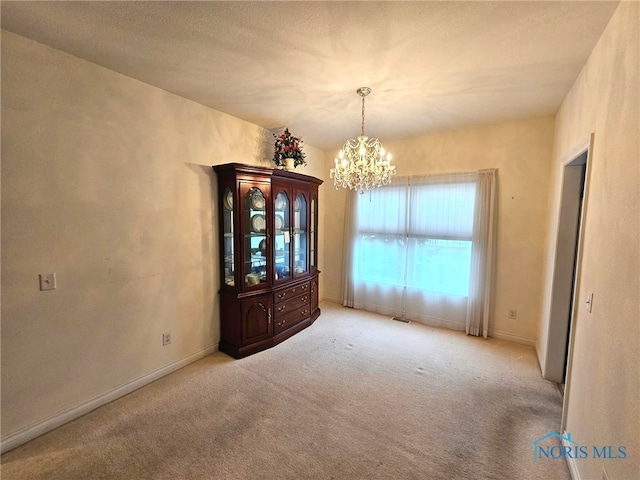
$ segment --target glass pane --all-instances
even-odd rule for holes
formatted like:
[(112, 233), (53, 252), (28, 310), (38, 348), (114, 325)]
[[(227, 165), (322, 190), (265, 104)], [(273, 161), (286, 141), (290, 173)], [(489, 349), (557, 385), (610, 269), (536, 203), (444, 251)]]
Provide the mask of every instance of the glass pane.
[(311, 201), (311, 207), (310, 230), (310, 265), (315, 268), (316, 264), (316, 199), (314, 195)]
[(425, 236), (431, 238), (445, 238), (461, 240), (468, 240), (472, 239), (476, 190), (476, 182), (470, 182), (418, 185), (411, 187), (410, 199), (409, 234), (416, 236)]
[(267, 266), (267, 233), (266, 200), (262, 192), (259, 188), (254, 187), (249, 189), (243, 200), (243, 205), (245, 222), (244, 249), (244, 285), (251, 286), (267, 282), (266, 274)]
[(404, 269), (406, 262), (406, 237), (399, 235), (369, 234), (362, 234), (358, 236), (356, 248), (357, 279), (377, 283), (403, 286), (404, 282)]
[(234, 255), (234, 232), (233, 227), (234, 223), (233, 200), (233, 192), (228, 188), (226, 188), (222, 196), (223, 208), (223, 231), (224, 267), (224, 283), (230, 286), (234, 286), (234, 272), (235, 268)]
[(294, 273), (303, 273), (308, 271), (307, 252), (307, 204), (305, 196), (303, 194), (299, 194), (296, 198), (294, 204)]
[(410, 238), (408, 246), (407, 277), (407, 285), (424, 290), (467, 296), (469, 291), (472, 243), (471, 241), (464, 241), (418, 238)]
[(291, 260), (290, 205), (290, 201), (288, 196), (283, 190), (277, 194), (274, 206), (275, 214), (274, 227), (275, 249), (275, 265), (274, 274), (276, 279), (291, 278), (290, 264)]

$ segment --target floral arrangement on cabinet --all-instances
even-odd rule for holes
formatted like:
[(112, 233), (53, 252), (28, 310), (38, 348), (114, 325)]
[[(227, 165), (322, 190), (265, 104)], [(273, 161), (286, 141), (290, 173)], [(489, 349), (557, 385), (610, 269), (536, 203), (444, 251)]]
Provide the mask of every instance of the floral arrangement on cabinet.
[(282, 135), (273, 134), (275, 140), (273, 161), (277, 167), (285, 167), (288, 171), (300, 165), (306, 165), (305, 154), (302, 149), (303, 143), (303, 139), (293, 136), (289, 131), (287, 127)]

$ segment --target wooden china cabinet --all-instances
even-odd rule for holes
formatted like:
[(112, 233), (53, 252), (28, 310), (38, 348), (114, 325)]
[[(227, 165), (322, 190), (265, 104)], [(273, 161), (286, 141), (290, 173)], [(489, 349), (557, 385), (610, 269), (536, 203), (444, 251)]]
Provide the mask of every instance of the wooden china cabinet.
[(289, 171), (233, 163), (212, 167), (218, 176), (220, 257), (221, 284), (220, 301), (221, 338), (219, 350), (236, 358), (247, 356), (278, 344), (313, 323), (320, 314), (318, 284), (318, 188), (323, 180)]

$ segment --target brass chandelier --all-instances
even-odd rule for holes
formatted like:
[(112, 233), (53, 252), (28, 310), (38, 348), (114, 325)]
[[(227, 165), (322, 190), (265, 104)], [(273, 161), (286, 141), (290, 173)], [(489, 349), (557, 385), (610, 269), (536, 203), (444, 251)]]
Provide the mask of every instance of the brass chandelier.
[(361, 193), (390, 183), (392, 176), (396, 174), (395, 166), (391, 165), (391, 154), (386, 152), (378, 138), (369, 138), (364, 135), (365, 107), (365, 97), (371, 93), (371, 89), (367, 87), (361, 87), (355, 92), (362, 97), (362, 112), (361, 135), (355, 139), (348, 139), (334, 160), (334, 167), (330, 171), (330, 175), (334, 180), (334, 185), (337, 189), (341, 187), (356, 190)]

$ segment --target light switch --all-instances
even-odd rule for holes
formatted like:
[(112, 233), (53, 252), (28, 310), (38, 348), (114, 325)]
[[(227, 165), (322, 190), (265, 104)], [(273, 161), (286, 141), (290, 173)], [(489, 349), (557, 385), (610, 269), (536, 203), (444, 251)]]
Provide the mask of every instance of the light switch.
[(39, 274), (40, 286), (40, 290), (43, 291), (56, 289), (56, 277), (54, 272), (49, 274)]

